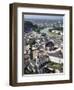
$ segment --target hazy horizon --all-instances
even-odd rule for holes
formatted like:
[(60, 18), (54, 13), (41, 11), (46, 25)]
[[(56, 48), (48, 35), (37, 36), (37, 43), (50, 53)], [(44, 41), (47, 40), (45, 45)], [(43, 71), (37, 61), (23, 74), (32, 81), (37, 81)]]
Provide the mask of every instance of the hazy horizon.
[(24, 19), (27, 20), (42, 20), (40, 19), (45, 20), (63, 20), (63, 15), (24, 15)]

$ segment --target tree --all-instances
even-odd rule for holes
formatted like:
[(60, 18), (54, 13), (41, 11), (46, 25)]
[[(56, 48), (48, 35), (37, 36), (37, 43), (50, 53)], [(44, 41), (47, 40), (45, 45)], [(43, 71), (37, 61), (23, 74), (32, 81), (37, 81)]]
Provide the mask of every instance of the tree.
[(33, 26), (34, 29), (38, 29), (38, 27), (36, 24), (34, 25)]
[(49, 32), (52, 32), (52, 29), (49, 29)]
[(33, 23), (29, 21), (25, 21), (24, 24), (24, 32), (26, 32), (26, 33), (31, 31), (33, 27)]
[(24, 23), (24, 27), (33, 27), (33, 23), (29, 21), (25, 21)]

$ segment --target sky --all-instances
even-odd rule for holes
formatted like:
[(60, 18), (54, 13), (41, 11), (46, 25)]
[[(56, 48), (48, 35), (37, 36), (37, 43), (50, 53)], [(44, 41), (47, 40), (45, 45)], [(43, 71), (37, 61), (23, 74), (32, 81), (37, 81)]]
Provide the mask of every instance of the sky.
[(63, 15), (30, 15), (24, 14), (24, 19), (41, 19), (54, 20), (62, 20), (63, 19)]

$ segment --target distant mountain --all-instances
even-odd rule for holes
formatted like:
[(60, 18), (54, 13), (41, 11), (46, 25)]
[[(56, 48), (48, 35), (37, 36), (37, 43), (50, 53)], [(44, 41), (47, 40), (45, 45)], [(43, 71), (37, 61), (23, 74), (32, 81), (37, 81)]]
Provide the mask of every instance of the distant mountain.
[[(30, 22), (39, 24), (40, 23), (50, 23), (48, 24), (52, 23), (50, 24), (60, 22), (62, 25), (63, 23), (63, 19), (58, 19), (52, 20), (54, 19), (50, 20), (52, 19), (48, 20), (50, 19), (27, 19), (27, 21), (31, 21)], [(25, 21), (26, 21), (26, 20), (25, 19)]]

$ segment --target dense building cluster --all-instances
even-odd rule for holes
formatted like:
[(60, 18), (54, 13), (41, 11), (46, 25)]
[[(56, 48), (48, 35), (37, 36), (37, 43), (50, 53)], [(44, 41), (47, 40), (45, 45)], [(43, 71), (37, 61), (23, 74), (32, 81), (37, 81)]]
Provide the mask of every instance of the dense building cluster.
[[(61, 31), (57, 33), (56, 34), (57, 30), (53, 30), (51, 31), (49, 27), (46, 27), (40, 30), (40, 32), (38, 32), (32, 29), (35, 29), (31, 27), (33, 27), (31, 24), (31, 26), (26, 28), (26, 31), (24, 31), (24, 74), (35, 74), (50, 73), (59, 73), (63, 72), (63, 60), (62, 62), (63, 58), (63, 32)], [(29, 32), (26, 32), (27, 31)], [(51, 34), (53, 35), (50, 35)]]

